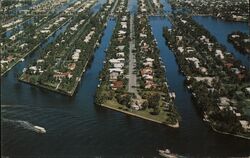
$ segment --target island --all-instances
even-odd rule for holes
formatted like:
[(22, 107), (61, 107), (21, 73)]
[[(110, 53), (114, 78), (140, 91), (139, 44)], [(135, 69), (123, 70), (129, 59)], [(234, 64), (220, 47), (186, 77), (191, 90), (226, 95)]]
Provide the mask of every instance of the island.
[(96, 94), (96, 104), (117, 111), (133, 116), (165, 125), (175, 128), (179, 128), (179, 123), (180, 117), (174, 105), (175, 92), (169, 92), (168, 84), (166, 78), (166, 70), (161, 60), (155, 39), (154, 38), (151, 30), (146, 12), (148, 3), (144, 0), (139, 0), (139, 10), (137, 15), (127, 13), (126, 8), (127, 0), (123, 0), (126, 1), (120, 8), (124, 10), (118, 15), (117, 24), (112, 37), (110, 46), (106, 52), (106, 59), (104, 62), (104, 67), (100, 75), (100, 82)]
[[(103, 5), (101, 11), (96, 13), (93, 13), (89, 11), (90, 6), (82, 5), (82, 9), (78, 12), (77, 16), (74, 17), (71, 22), (62, 36), (55, 41), (55, 42), (45, 49), (44, 53), (41, 54), (40, 58), (33, 62), (28, 67), (24, 69), (22, 74), (19, 78), (19, 80), (24, 82), (44, 88), (52, 91), (72, 96), (75, 92), (78, 84), (81, 80), (81, 78), (86, 69), (89, 62), (92, 58), (95, 48), (97, 48), (100, 40), (108, 18), (111, 11), (113, 11), (117, 4), (114, 0), (110, 0)], [(97, 21), (100, 25), (95, 25)]]
[(235, 1), (227, 0), (208, 0), (210, 1), (204, 0), (171, 0), (169, 1), (174, 11), (178, 11), (185, 12), (189, 13), (194, 16), (211, 16), (228, 21), (235, 21), (248, 22), (249, 18), (249, 1), (247, 0), (239, 0)]
[[(2, 27), (7, 28), (7, 32), (5, 32), (3, 36), (3, 41), (2, 39), (0, 44), (1, 56), (1, 76), (10, 70), (15, 66), (18, 62), (23, 61), (26, 56), (32, 53), (41, 46), (43, 42), (49, 39), (53, 35), (55, 35), (55, 32), (62, 28), (63, 26), (67, 25), (74, 15), (76, 13), (81, 9), (86, 9), (91, 7), (97, 0), (90, 0), (83, 3), (76, 2), (72, 4), (67, 6), (68, 7), (64, 11), (60, 11), (60, 8), (63, 8), (64, 6), (61, 1), (52, 1), (54, 2), (43, 1), (45, 2), (35, 6), (34, 5), (34, 9), (31, 14), (29, 19), (19, 26), (13, 28), (14, 22), (12, 18), (10, 23), (2, 25)], [(53, 9), (59, 10), (57, 13), (52, 12)], [(50, 12), (45, 12), (50, 8)], [(48, 8), (48, 4), (50, 7)]]
[(218, 43), (216, 39), (205, 29), (194, 21), (189, 15), (178, 13), (169, 16), (173, 26), (170, 28), (164, 27), (164, 37), (166, 38), (166, 42), (175, 55), (178, 63), (182, 72), (186, 77), (186, 82), (187, 88), (191, 91), (194, 102), (198, 110), (203, 117), (203, 120), (207, 122), (215, 131), (240, 137), (250, 139), (250, 125), (249, 121), (250, 115), (249, 111), (250, 101), (250, 72), (235, 59), (231, 53), (227, 52), (224, 46)]

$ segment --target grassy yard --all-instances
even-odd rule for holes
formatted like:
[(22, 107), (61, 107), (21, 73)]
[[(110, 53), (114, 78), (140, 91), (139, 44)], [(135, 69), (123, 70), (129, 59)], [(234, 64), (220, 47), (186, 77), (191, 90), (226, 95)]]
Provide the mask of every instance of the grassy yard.
[(136, 116), (140, 117), (144, 119), (146, 119), (160, 123), (165, 123), (167, 119), (169, 119), (167, 115), (167, 112), (163, 111), (163, 109), (164, 108), (160, 107), (160, 113), (157, 115), (153, 115), (150, 113), (154, 110), (151, 109), (141, 110), (138, 111), (130, 109), (125, 106), (118, 103), (114, 100), (108, 100), (103, 104), (105, 105), (112, 108), (117, 109), (119, 111)]

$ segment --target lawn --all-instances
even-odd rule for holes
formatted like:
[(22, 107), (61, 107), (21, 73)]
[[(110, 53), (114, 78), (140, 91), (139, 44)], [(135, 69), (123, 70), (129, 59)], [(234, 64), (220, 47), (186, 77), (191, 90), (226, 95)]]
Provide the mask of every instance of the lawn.
[(153, 115), (150, 113), (154, 110), (151, 109), (141, 110), (138, 111), (130, 109), (125, 106), (118, 103), (114, 100), (107, 100), (104, 104), (109, 107), (117, 109), (117, 110), (125, 113), (129, 113), (133, 115), (137, 115), (143, 117), (145, 118), (143, 119), (149, 119), (153, 121), (155, 121), (159, 123), (163, 123), (166, 122), (167, 118), (168, 118), (167, 113), (168, 112), (163, 111), (163, 109), (164, 108), (160, 107), (160, 113), (157, 115)]

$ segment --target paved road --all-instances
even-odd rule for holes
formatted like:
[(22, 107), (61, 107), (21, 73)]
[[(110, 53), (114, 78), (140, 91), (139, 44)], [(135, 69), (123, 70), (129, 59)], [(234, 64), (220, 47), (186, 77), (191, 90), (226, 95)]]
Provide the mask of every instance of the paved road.
[(134, 36), (135, 38), (134, 31), (134, 16), (135, 15), (131, 14), (130, 23), (130, 37), (131, 41), (129, 43), (129, 77), (128, 88), (128, 92), (135, 93), (138, 97), (137, 89), (133, 86), (136, 86), (136, 82), (137, 78), (136, 74), (133, 74), (133, 70), (134, 72), (136, 65), (136, 61), (134, 53), (133, 55), (133, 50), (135, 47), (135, 41)]

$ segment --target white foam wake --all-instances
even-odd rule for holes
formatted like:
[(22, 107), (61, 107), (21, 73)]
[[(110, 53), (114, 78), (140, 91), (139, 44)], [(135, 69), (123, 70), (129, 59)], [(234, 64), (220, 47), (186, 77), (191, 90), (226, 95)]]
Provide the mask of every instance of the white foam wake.
[(21, 127), (25, 129), (33, 131), (39, 133), (46, 133), (46, 132), (45, 128), (38, 126), (36, 126), (27, 121), (19, 120), (1, 119), (5, 122), (12, 123), (14, 125), (18, 127)]

